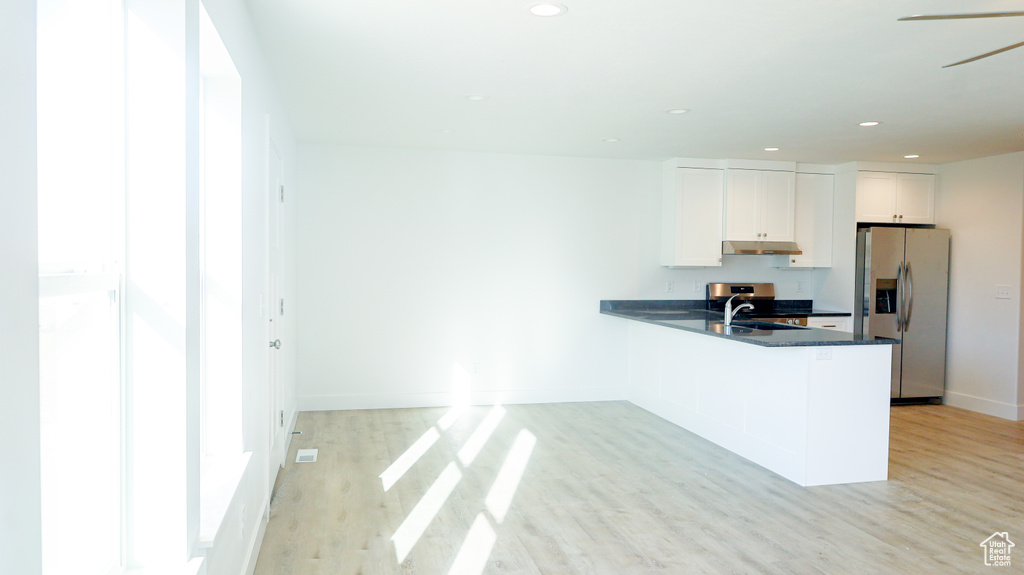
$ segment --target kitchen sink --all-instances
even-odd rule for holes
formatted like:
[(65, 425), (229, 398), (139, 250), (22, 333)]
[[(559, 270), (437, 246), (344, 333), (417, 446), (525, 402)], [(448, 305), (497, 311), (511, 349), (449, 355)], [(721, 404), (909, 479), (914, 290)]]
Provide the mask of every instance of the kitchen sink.
[(693, 314), (686, 311), (657, 311), (659, 312), (644, 311), (642, 315), (643, 319), (664, 320), (673, 320), (694, 319)]
[(738, 326), (749, 327), (755, 329), (771, 331), (778, 330), (784, 330), (805, 329), (804, 327), (795, 325), (769, 322), (741, 320), (737, 321), (735, 319), (732, 323), (733, 326)]
[(710, 332), (732, 335), (755, 336), (764, 336), (771, 335), (777, 331), (784, 330), (805, 329), (797, 326), (767, 322), (741, 320), (732, 322), (731, 326), (727, 327), (722, 321), (718, 321), (708, 322), (707, 327)]

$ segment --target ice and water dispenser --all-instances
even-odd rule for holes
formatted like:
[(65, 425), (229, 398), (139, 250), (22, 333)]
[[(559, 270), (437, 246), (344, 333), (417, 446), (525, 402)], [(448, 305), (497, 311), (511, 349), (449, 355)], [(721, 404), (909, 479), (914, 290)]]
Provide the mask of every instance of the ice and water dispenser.
[(897, 279), (887, 279), (879, 278), (876, 280), (875, 299), (874, 297), (875, 305), (874, 314), (892, 314), (896, 313), (897, 307)]

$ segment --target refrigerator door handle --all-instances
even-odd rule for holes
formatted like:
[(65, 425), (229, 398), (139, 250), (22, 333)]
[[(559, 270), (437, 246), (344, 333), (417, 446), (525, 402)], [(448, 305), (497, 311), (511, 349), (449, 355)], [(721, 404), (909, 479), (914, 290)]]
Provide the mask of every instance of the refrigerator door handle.
[(907, 298), (904, 305), (905, 310), (904, 325), (904, 331), (908, 330), (913, 308), (913, 280), (911, 268), (911, 264), (908, 260), (905, 267), (905, 277)]
[(904, 298), (905, 294), (904, 285), (904, 270), (903, 263), (901, 260), (897, 273), (896, 314), (897, 332), (903, 331), (903, 309), (905, 301)]

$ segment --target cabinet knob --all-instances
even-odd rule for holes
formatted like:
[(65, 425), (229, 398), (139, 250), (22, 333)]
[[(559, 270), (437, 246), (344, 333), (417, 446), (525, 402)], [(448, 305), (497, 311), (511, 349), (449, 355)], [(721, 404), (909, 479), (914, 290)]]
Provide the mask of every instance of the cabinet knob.
[(794, 259), (791, 260), (792, 263), (796, 263), (796, 260)]
[(897, 219), (897, 215), (895, 214), (893, 214), (893, 220), (896, 220)]
[(900, 216), (899, 214), (899, 220), (902, 221), (903, 217), (902, 213)]

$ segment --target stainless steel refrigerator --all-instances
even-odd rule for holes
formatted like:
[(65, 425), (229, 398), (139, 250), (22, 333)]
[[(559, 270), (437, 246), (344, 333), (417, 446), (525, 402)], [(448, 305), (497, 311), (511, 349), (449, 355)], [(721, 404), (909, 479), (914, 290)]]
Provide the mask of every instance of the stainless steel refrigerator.
[(948, 230), (938, 229), (887, 227), (860, 228), (857, 238), (857, 254), (856, 301), (862, 304), (862, 313), (854, 315), (854, 333), (890, 338), (899, 341), (893, 347), (891, 394), (893, 401), (939, 399), (944, 393), (950, 234)]

